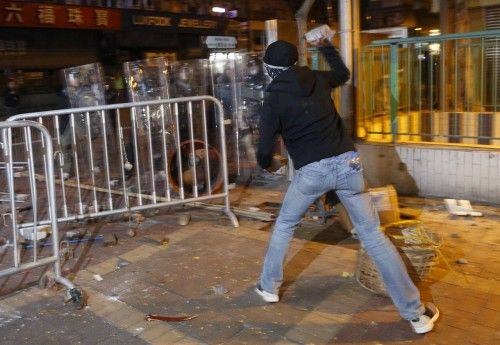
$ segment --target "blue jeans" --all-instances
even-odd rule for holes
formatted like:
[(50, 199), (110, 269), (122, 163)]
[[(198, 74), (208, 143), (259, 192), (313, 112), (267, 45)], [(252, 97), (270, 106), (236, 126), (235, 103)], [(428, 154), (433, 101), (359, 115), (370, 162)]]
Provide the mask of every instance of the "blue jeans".
[(354, 152), (347, 152), (338, 156), (327, 158), (320, 161), (311, 163), (298, 169), (285, 195), (279, 215), (276, 221), (264, 262), (260, 282), (261, 288), (268, 292), (277, 294), (283, 280), (283, 265), (294, 231), (310, 205), (322, 195), (331, 190), (335, 190), (339, 198), (346, 209), (358, 233), (359, 238), (368, 254), (374, 261), (384, 281), (386, 289), (403, 318), (409, 320), (415, 319), (424, 313), (424, 307), (421, 302), (419, 292), (410, 278), (401, 258), (393, 244), (380, 230), (380, 221), (369, 194), (365, 189), (363, 170), (359, 161), (358, 154)]

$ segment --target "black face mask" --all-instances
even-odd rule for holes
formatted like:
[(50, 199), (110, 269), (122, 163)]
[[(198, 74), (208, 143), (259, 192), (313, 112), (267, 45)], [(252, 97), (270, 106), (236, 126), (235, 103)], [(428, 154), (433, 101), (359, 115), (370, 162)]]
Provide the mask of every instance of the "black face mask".
[(273, 79), (274, 79), (280, 74), (284, 71), (284, 69), (278, 68), (274, 68), (267, 65), (265, 65), (266, 70), (269, 76)]

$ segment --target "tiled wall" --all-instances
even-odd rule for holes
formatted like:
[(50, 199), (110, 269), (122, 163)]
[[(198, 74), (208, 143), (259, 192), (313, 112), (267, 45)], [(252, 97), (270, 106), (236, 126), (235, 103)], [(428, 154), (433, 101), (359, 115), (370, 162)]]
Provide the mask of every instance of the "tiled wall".
[(445, 198), (466, 199), (496, 204), (500, 204), (500, 150), (488, 150), (432, 146), (398, 145), (367, 143), (357, 144), (365, 167), (365, 175), (371, 187), (393, 184), (401, 194), (414, 194)]

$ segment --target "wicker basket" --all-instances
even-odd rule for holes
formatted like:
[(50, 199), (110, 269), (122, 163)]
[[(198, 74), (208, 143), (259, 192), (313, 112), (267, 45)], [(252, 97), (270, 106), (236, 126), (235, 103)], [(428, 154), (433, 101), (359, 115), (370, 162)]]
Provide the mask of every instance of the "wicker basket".
[[(437, 249), (440, 244), (436, 236), (427, 233), (421, 222), (412, 220), (410, 221), (403, 221), (387, 225), (383, 230), (396, 247), (404, 262), (412, 280), (416, 282), (424, 278), (428, 273), (432, 267), (438, 263), (438, 253)], [(356, 274), (356, 278), (361, 285), (370, 291), (387, 296), (387, 292), (379, 273), (375, 265), (364, 249), (360, 248), (358, 255), (358, 260)]]

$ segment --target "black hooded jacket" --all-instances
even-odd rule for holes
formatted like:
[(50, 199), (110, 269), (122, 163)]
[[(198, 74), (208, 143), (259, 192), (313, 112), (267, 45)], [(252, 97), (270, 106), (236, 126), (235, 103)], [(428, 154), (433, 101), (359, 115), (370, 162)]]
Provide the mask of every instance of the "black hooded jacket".
[(331, 97), (332, 89), (341, 85), (349, 79), (349, 72), (336, 49), (332, 46), (319, 48), (331, 67), (331, 71), (313, 71), (307, 67), (294, 66), (284, 71), (273, 80), (267, 88), (267, 94), (264, 101), (263, 110), (260, 122), (260, 131), (257, 156), (258, 163), (264, 169), (269, 167), (271, 163), (273, 150), (277, 134), (281, 134), (296, 169), (313, 162), (326, 158), (339, 155), (348, 151), (354, 151), (353, 141), (345, 134), (342, 122)]

